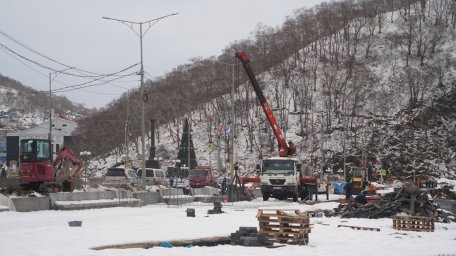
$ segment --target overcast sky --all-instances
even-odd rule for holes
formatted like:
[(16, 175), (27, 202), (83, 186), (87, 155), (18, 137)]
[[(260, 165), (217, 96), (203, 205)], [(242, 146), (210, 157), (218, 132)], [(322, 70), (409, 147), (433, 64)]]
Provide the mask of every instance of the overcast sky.
[[(29, 0), (0, 0), (0, 31), (43, 54), (66, 65), (93, 72), (106, 74), (121, 70), (140, 61), (140, 41), (133, 31), (119, 22), (102, 19), (103, 16), (132, 21), (145, 21), (174, 13), (180, 14), (163, 19), (152, 26), (143, 39), (144, 65), (147, 79), (163, 76), (178, 65), (187, 63), (190, 58), (217, 56), (229, 43), (248, 38), (259, 23), (274, 27), (281, 25), (287, 16), (292, 15), (293, 11), (303, 7), (311, 7), (322, 1), (317, 0), (154, 0)], [(0, 36), (0, 74), (16, 80), (37, 90), (49, 90), (49, 71), (34, 64), (6, 50), (4, 46), (27, 58), (58, 70), (66, 68), (32, 53), (1, 34)], [(106, 84), (58, 94), (64, 95), (74, 102), (81, 103), (88, 107), (102, 107), (131, 88), (139, 88), (139, 77), (135, 76)], [(61, 74), (53, 77), (52, 88), (56, 89), (89, 81)], [(131, 73), (139, 70), (139, 65), (126, 72)], [(139, 25), (132, 27), (139, 32)], [(149, 28), (145, 23), (143, 29)]]

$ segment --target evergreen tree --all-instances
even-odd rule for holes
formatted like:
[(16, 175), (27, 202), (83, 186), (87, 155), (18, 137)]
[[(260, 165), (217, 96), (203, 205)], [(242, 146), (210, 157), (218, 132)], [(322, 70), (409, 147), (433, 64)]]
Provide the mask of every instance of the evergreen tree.
[(196, 157), (194, 149), (193, 142), (190, 131), (189, 126), (189, 122), (186, 118), (185, 122), (179, 150), (177, 159), (179, 159), (182, 167), (185, 164), (187, 167), (189, 162), (188, 160), (189, 152), (188, 150), (190, 150), (190, 169), (194, 168), (197, 164)]

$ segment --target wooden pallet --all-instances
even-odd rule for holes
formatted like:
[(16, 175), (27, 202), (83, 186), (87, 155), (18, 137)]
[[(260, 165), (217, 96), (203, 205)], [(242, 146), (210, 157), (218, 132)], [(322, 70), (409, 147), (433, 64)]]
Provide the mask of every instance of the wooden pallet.
[(309, 239), (308, 235), (311, 231), (309, 223), (309, 217), (308, 215), (297, 210), (281, 210), (259, 209), (256, 217), (259, 222), (260, 230), (259, 232), (267, 235), (270, 240), (282, 243), (287, 243), (291, 240), (292, 242), (300, 245), (304, 245), (308, 243)]
[(434, 222), (434, 218), (432, 217), (418, 216), (405, 216), (397, 215), (392, 217), (393, 221), (393, 228), (399, 230), (413, 231), (424, 232), (434, 232), (435, 227)]
[(313, 211), (305, 211), (304, 213), (308, 215), (310, 217), (314, 217), (318, 218), (319, 217), (323, 217), (324, 215), (324, 210), (315, 210)]
[(347, 227), (358, 230), (362, 230), (375, 231), (380, 231), (380, 228), (363, 227), (356, 226), (342, 225), (338, 225), (338, 227)]

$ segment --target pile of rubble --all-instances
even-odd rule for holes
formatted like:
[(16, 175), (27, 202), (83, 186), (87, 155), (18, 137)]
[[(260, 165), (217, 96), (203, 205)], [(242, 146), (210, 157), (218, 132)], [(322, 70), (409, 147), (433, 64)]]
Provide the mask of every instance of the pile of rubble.
[(442, 188), (440, 189), (431, 189), (429, 191), (428, 189), (429, 193), (433, 199), (445, 199), (456, 200), (456, 193), (452, 191), (448, 188)]
[(452, 221), (456, 223), (456, 215), (448, 211), (442, 209), (433, 201), (431, 196), (428, 191), (421, 190), (413, 184), (406, 184), (399, 189), (381, 196), (376, 203), (364, 205), (354, 204), (351, 210), (348, 204), (341, 204), (336, 208), (334, 213), (327, 213), (327, 215), (338, 215), (344, 218), (388, 218), (401, 213), (405, 213), (412, 216), (418, 216), (435, 217), (435, 221), (448, 223)]

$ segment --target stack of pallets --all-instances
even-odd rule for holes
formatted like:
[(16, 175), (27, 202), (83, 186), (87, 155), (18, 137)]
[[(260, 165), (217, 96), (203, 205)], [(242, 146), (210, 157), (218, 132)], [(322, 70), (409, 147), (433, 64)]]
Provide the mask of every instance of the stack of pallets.
[(399, 230), (412, 231), (433, 232), (435, 227), (434, 224), (434, 218), (432, 217), (418, 216), (407, 216), (397, 215), (392, 217), (393, 221), (393, 228)]
[(259, 222), (260, 231), (259, 232), (267, 235), (268, 239), (280, 243), (293, 243), (301, 245), (306, 245), (309, 241), (309, 234), (311, 231), (309, 223), (309, 217), (308, 215), (297, 210), (286, 210), (258, 209), (257, 218)]

